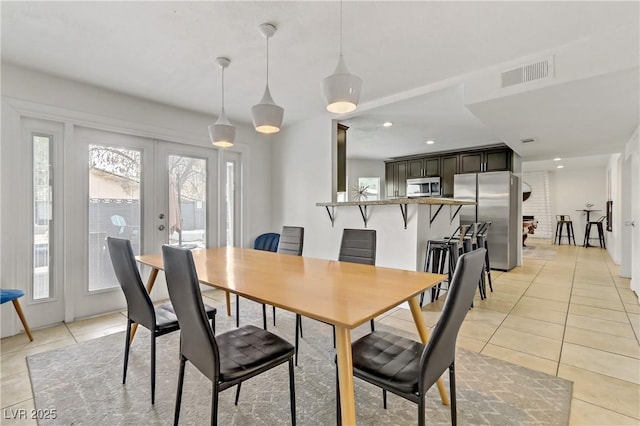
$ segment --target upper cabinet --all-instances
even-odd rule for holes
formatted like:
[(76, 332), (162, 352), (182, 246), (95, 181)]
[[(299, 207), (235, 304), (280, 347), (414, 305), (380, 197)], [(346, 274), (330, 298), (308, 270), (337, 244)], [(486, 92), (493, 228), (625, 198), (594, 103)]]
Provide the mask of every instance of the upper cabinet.
[(385, 164), (386, 186), (386, 198), (406, 197), (407, 162), (408, 161), (398, 161), (394, 162), (389, 162)]
[(474, 152), (460, 153), (460, 158), (459, 173), (478, 173), (496, 171), (504, 171), (511, 170), (511, 150), (507, 149), (493, 149), (495, 150), (478, 151)]
[(432, 157), (430, 158), (424, 158), (411, 160), (407, 161), (407, 178), (434, 177), (440, 176), (440, 161), (438, 157)]
[(507, 147), (492, 147), (484, 149), (478, 149), (460, 152), (449, 152), (420, 157), (414, 157), (406, 159), (386, 162), (386, 174), (387, 198), (402, 197), (406, 196), (406, 179), (428, 177), (440, 177), (442, 197), (454, 197), (454, 174), (471, 173), (480, 173), (496, 171), (512, 171), (513, 164), (512, 157), (512, 151)]

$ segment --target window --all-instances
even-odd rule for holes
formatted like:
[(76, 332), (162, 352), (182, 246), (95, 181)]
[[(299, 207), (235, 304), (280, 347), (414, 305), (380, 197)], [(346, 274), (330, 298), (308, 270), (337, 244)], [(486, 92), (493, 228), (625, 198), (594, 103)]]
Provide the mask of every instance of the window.
[(138, 150), (99, 145), (89, 145), (89, 216), (88, 255), (89, 265), (88, 290), (93, 291), (113, 288), (119, 285), (114, 274), (106, 244), (106, 237), (111, 236), (131, 240), (134, 253), (139, 254), (140, 248), (140, 202), (141, 152)]
[(51, 157), (53, 136), (38, 135), (34, 134), (32, 138), (33, 154), (33, 264), (32, 287), (32, 296), (34, 300), (40, 300), (52, 297), (51, 290), (52, 275), (51, 266), (51, 254), (52, 228), (53, 194)]

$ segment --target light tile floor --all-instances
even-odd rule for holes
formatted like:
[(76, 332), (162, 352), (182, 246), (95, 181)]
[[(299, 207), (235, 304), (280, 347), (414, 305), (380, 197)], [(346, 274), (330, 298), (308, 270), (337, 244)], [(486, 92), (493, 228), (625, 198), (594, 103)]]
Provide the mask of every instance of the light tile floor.
[[(637, 297), (629, 288), (629, 280), (618, 276), (618, 267), (611, 262), (605, 250), (570, 246), (553, 246), (546, 241), (529, 239), (527, 244), (536, 248), (535, 257), (525, 257), (524, 265), (507, 273), (492, 272), (494, 291), (483, 302), (477, 297), (460, 331), (458, 345), (467, 349), (570, 380), (574, 382), (570, 424), (575, 425), (640, 425), (640, 308)], [(126, 326), (126, 313), (118, 312), (33, 331), (35, 341), (30, 343), (24, 334), (1, 339), (0, 378), (2, 416), (0, 420), (1, 425), (19, 424), (26, 425), (29, 421), (13, 421), (7, 418), (18, 409), (31, 410), (34, 405), (25, 356), (74, 344), (124, 330)], [(398, 307), (378, 320), (383, 323), (417, 334), (409, 311)], [(446, 294), (438, 302), (424, 306), (423, 314), (428, 326), (435, 326)], [(205, 302), (212, 305), (224, 304), (224, 294), (218, 290), (204, 293)]]

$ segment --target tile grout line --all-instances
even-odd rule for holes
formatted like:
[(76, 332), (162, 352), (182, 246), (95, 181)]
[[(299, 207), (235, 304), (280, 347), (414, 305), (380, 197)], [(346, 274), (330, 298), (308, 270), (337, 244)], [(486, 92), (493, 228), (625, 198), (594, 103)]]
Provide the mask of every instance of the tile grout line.
[(556, 371), (556, 377), (558, 377), (562, 356), (563, 351), (565, 343), (565, 338), (567, 329), (568, 317), (571, 304), (571, 300), (573, 296), (573, 291), (575, 282), (575, 278), (578, 261), (579, 253), (579, 249), (576, 249), (573, 264), (573, 270), (571, 283), (571, 287), (569, 299), (567, 306), (567, 312), (566, 312), (561, 343), (560, 349)]
[(506, 320), (511, 314), (513, 310), (523, 297), (526, 292), (531, 286), (537, 277), (547, 264), (547, 260), (544, 260), (544, 264), (540, 268), (538, 272), (537, 272), (521, 295), (518, 298), (514, 304), (507, 313), (496, 329), (492, 333), (482, 347), (480, 352), (481, 354), (489, 343), (489, 342), (503, 325)]

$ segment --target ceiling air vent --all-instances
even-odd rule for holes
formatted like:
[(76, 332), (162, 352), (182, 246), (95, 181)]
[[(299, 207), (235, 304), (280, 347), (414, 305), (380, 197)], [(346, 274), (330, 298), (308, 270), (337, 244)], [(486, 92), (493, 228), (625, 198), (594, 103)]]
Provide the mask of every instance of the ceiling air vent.
[(536, 80), (544, 80), (553, 78), (553, 56), (509, 70), (501, 73), (501, 86), (502, 88), (525, 83)]
[(521, 142), (524, 144), (532, 143), (536, 141), (536, 139), (534, 138), (526, 138), (521, 140)]

